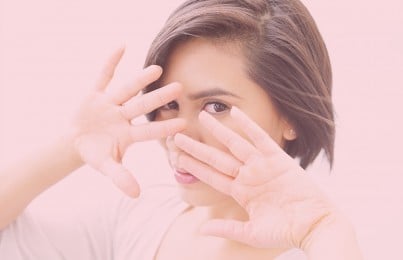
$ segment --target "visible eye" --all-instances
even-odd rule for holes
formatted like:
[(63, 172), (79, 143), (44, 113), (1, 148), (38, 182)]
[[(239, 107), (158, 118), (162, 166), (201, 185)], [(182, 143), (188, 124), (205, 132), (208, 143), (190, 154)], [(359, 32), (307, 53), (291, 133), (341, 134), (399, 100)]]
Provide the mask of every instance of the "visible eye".
[(158, 110), (177, 110), (179, 107), (178, 103), (176, 101), (172, 101), (170, 102), (165, 105), (160, 107)]
[(177, 116), (179, 109), (179, 105), (176, 101), (172, 101), (160, 107), (155, 110), (155, 121), (167, 120), (168, 119), (174, 118)]
[(212, 114), (216, 114), (221, 113), (229, 109), (230, 108), (226, 105), (222, 103), (218, 102), (209, 102), (211, 103), (207, 103), (204, 107), (204, 110), (209, 113)]

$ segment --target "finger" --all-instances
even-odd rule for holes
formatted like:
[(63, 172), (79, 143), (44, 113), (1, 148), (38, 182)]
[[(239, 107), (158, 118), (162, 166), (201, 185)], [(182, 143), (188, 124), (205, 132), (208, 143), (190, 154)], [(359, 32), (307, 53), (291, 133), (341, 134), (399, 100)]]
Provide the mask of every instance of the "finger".
[(113, 54), (108, 60), (106, 64), (102, 70), (101, 74), (96, 84), (96, 90), (101, 91), (105, 90), (105, 89), (113, 77), (115, 70), (123, 55), (125, 51), (125, 47), (120, 47), (122, 48), (117, 49)]
[(256, 247), (260, 246), (261, 242), (254, 238), (253, 237), (253, 233), (251, 228), (251, 224), (248, 222), (243, 222), (234, 220), (214, 219), (207, 222), (201, 226), (200, 231), (201, 234), (206, 235), (214, 236), (236, 241)]
[(220, 172), (235, 178), (238, 174), (238, 169), (243, 165), (232, 156), (226, 153), (215, 148), (196, 141), (190, 138), (185, 135), (179, 133), (176, 134), (174, 139), (177, 146), (195, 158), (201, 161), (214, 168)]
[(247, 161), (258, 152), (256, 148), (246, 140), (238, 134), (223, 125), (213, 117), (206, 112), (202, 111), (199, 116), (199, 119), (203, 125), (216, 139), (227, 147), (231, 152), (234, 156), (242, 162), (246, 162)]
[(180, 153), (178, 156), (178, 167), (187, 171), (199, 179), (203, 182), (209, 185), (220, 192), (225, 193), (223, 194), (231, 195), (231, 188), (232, 178), (222, 174), (214, 170), (210, 167), (186, 154)]
[(156, 121), (134, 126), (131, 127), (131, 134), (133, 142), (138, 141), (145, 141), (150, 140), (157, 139), (173, 135), (179, 132), (184, 130), (186, 126), (186, 120), (179, 118), (172, 119), (161, 121)]
[(231, 112), (231, 116), (235, 119), (238, 124), (242, 126), (242, 130), (250, 139), (253, 143), (258, 149), (260, 151), (265, 154), (272, 153), (273, 151), (277, 151), (282, 150), (278, 144), (271, 138), (269, 134), (265, 131), (244, 113), (236, 107), (232, 107)]
[(124, 87), (116, 88), (109, 88), (106, 90), (109, 98), (114, 104), (120, 105), (126, 102), (134, 96), (136, 96), (139, 92), (139, 91), (158, 79), (162, 74), (162, 67), (155, 65), (151, 65), (140, 72), (134, 80), (134, 82)]
[(126, 119), (130, 120), (138, 116), (151, 112), (156, 109), (164, 105), (177, 98), (181, 92), (182, 88), (179, 83), (171, 83), (171, 84), (148, 93), (143, 95), (139, 97), (134, 97), (122, 106), (121, 109), (123, 114)]
[(130, 173), (123, 165), (117, 162), (111, 158), (108, 158), (100, 165), (99, 170), (100, 171), (112, 180), (115, 185), (127, 195), (134, 198), (138, 197), (140, 193), (140, 189), (138, 184), (134, 177)]

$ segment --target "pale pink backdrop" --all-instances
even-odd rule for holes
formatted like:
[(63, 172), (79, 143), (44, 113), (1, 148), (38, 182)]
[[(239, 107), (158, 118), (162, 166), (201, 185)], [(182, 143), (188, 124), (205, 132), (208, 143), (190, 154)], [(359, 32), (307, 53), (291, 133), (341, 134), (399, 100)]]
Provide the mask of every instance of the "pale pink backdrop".
[[(403, 126), (402, 121), (403, 103), (403, 3), (399, 0), (376, 1), (372, 0), (338, 1), (304, 0), (315, 18), (328, 46), (334, 69), (334, 97), (337, 113), (336, 161), (332, 173), (328, 174), (325, 164), (320, 160), (309, 170), (319, 185), (323, 186), (355, 224), (360, 242), (366, 259), (403, 259), (402, 245), (403, 223), (403, 169), (401, 156)], [(50, 0), (0, 0), (0, 166), (6, 165), (24, 155), (28, 155), (63, 132), (69, 117), (82, 96), (91, 86), (106, 57), (117, 47), (123, 44), (127, 45), (127, 52), (119, 69), (118, 78), (113, 84), (121, 84), (129, 79), (142, 66), (148, 46), (170, 12), (181, 0), (138, 1), (132, 0), (97, 1), (81, 0), (58, 1)], [(85, 208), (94, 200), (116, 195), (115, 188), (89, 168), (83, 168), (34, 203), (38, 213), (46, 216), (68, 212), (65, 205)], [(160, 178), (170, 179), (162, 152), (155, 143), (143, 143), (132, 147), (125, 158), (125, 163), (145, 186)], [(58, 213), (40, 208), (46, 204), (59, 208)], [(70, 201), (61, 206), (60, 200)], [(151, 164), (140, 163), (146, 160)]]

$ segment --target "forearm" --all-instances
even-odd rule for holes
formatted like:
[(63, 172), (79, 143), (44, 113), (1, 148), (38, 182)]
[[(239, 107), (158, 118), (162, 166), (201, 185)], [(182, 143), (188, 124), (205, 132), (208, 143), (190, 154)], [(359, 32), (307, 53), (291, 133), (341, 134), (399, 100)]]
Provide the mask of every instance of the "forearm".
[(14, 165), (1, 170), (0, 175), (0, 231), (15, 219), (36, 196), (66, 176), (71, 172), (79, 167), (83, 164), (79, 156), (75, 150), (71, 138), (60, 138), (52, 144), (38, 152), (32, 156)]
[(341, 260), (339, 259), (348, 260), (362, 260), (363, 258), (361, 254), (354, 230), (349, 221), (342, 217), (340, 218), (334, 219), (330, 222), (325, 224), (323, 228), (319, 228), (313, 232), (311, 236), (304, 242), (303, 249), (310, 260)]

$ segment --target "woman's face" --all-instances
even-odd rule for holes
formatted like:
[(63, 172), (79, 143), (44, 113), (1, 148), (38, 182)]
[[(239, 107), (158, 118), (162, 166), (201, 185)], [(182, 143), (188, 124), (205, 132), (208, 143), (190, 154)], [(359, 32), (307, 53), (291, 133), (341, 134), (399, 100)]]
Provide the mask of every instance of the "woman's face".
[[(284, 139), (288, 139), (287, 132), (290, 128), (285, 120), (281, 118), (264, 90), (246, 76), (245, 64), (240, 49), (234, 45), (214, 43), (200, 39), (194, 39), (177, 46), (171, 54), (161, 80), (163, 85), (173, 82), (180, 82), (184, 88), (182, 94), (177, 100), (173, 101), (157, 110), (156, 120), (162, 120), (179, 117), (187, 119), (187, 127), (183, 133), (198, 141), (225, 151), (230, 152), (202, 126), (198, 119), (199, 113), (204, 110), (212, 115), (223, 124), (227, 126), (246, 138), (241, 130), (241, 126), (235, 124), (230, 115), (231, 106), (236, 106), (244, 112), (256, 122), (278, 143), (282, 144)], [(189, 178), (176, 178), (180, 187), (182, 198), (191, 205), (204, 206), (220, 203), (230, 198), (199, 181)], [(178, 150), (173, 143), (172, 138), (161, 141), (166, 151), (173, 170), (172, 177), (178, 177), (177, 170), (182, 171), (178, 166), (176, 161)]]

